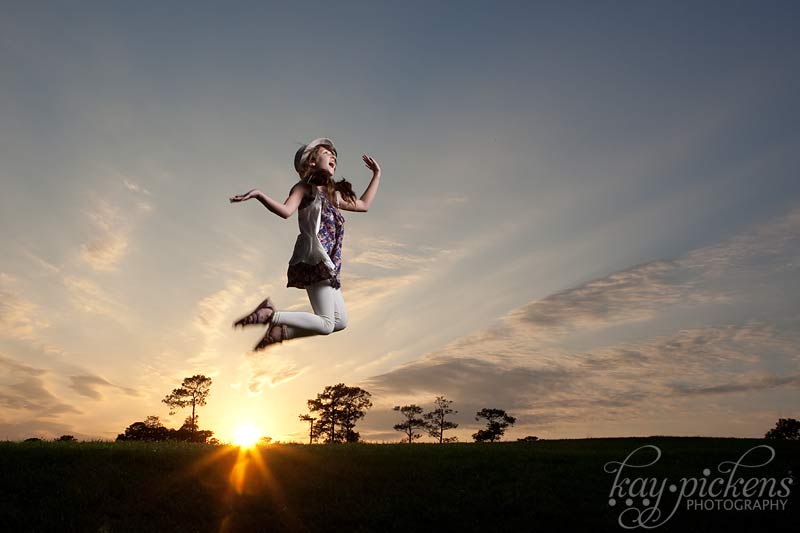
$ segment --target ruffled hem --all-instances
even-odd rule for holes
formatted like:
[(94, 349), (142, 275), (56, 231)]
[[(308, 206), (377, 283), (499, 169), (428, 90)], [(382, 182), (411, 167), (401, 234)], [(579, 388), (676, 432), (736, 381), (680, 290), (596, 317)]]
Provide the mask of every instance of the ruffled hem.
[(315, 265), (301, 262), (289, 266), (287, 273), (288, 280), (287, 287), (293, 287), (303, 289), (324, 280), (329, 280), (332, 287), (339, 289), (341, 286), (340, 281), (336, 275), (332, 277), (330, 272), (324, 261), (322, 261)]

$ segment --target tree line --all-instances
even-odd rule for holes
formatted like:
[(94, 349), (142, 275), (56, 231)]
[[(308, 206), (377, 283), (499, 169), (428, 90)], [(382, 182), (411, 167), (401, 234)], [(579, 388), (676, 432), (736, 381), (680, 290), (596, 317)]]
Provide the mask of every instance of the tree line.
[(201, 443), (218, 444), (218, 440), (212, 437), (214, 431), (208, 430), (200, 430), (198, 423), (199, 416), (196, 411), (198, 407), (206, 405), (206, 399), (210, 392), (212, 380), (204, 375), (195, 375), (183, 379), (181, 387), (175, 389), (162, 400), (169, 408), (169, 414), (174, 415), (177, 410), (191, 406), (192, 410), (191, 415), (186, 417), (181, 427), (177, 429), (166, 428), (161, 422), (158, 416), (153, 415), (149, 416), (143, 421), (134, 422), (125, 429), (124, 433), (118, 435), (116, 441), (161, 441), (172, 440)]
[[(361, 441), (361, 435), (356, 429), (357, 422), (364, 418), (368, 409), (372, 407), (371, 393), (359, 387), (353, 387), (340, 383), (327, 387), (314, 398), (307, 401), (308, 413), (299, 415), (300, 420), (309, 423), (309, 443), (349, 443)], [(162, 400), (169, 408), (169, 414), (174, 415), (176, 410), (191, 407), (191, 412), (179, 429), (166, 428), (157, 415), (149, 415), (145, 420), (132, 423), (117, 437), (116, 441), (154, 441), (177, 440), (191, 442), (217, 444), (218, 440), (213, 437), (213, 430), (200, 430), (198, 408), (205, 405), (212, 383), (211, 379), (203, 375), (195, 375), (184, 379), (180, 387), (175, 389)], [(459, 412), (450, 408), (453, 402), (439, 395), (434, 402), (434, 409), (424, 414), (422, 407), (413, 404), (393, 407), (403, 415), (403, 421), (395, 425), (394, 429), (405, 434), (403, 441), (412, 442), (422, 436), (422, 430), (441, 444), (459, 441), (456, 436), (445, 436), (445, 432), (459, 426), (448, 417)], [(475, 420), (485, 419), (487, 426), (472, 435), (475, 442), (494, 442), (501, 439), (507, 427), (515, 423), (516, 419), (501, 409), (485, 408), (476, 413)], [(525, 437), (525, 441), (537, 440), (537, 437)]]
[[(366, 412), (372, 405), (370, 393), (358, 387), (349, 387), (342, 383), (332, 386), (328, 386), (314, 399), (308, 401), (308, 413), (299, 415), (300, 420), (309, 423), (309, 443), (359, 442), (360, 436), (355, 429), (356, 422), (365, 416)], [(411, 443), (420, 438), (425, 432), (439, 443), (457, 442), (457, 437), (444, 437), (445, 432), (457, 428), (458, 424), (448, 419), (449, 415), (459, 413), (451, 408), (453, 402), (442, 396), (436, 396), (433, 410), (423, 414), (423, 408), (415, 404), (403, 406), (395, 406), (393, 410), (402, 413), (403, 421), (393, 426), (395, 430), (406, 434), (402, 441)], [(516, 418), (507, 414), (503, 409), (485, 408), (476, 413), (475, 420), (486, 419), (486, 428), (471, 435), (475, 442), (492, 442), (499, 441), (508, 427), (516, 422)], [(528, 442), (538, 440), (534, 435), (517, 440)]]
[[(316, 398), (307, 400), (308, 413), (299, 415), (300, 420), (309, 423), (309, 443), (348, 443), (361, 441), (360, 434), (355, 428), (358, 421), (364, 418), (367, 410), (372, 407), (371, 393), (359, 387), (351, 387), (340, 383), (326, 388)], [(197, 408), (205, 405), (213, 380), (203, 375), (195, 375), (184, 379), (180, 387), (176, 388), (161, 401), (169, 407), (169, 414), (174, 415), (178, 409), (192, 407), (191, 415), (187, 416), (180, 428), (172, 429), (164, 426), (157, 415), (149, 415), (145, 420), (132, 423), (117, 437), (116, 441), (157, 441), (174, 440), (200, 443), (219, 444), (212, 431), (199, 429)], [(458, 424), (449, 418), (458, 412), (451, 408), (453, 402), (442, 396), (436, 396), (432, 410), (424, 413), (423, 407), (413, 404), (392, 408), (401, 414), (402, 421), (394, 425), (393, 429), (404, 434), (402, 442), (412, 443), (426, 434), (441, 444), (457, 442), (457, 436), (445, 436), (445, 432), (457, 428)], [(501, 440), (507, 428), (516, 424), (516, 418), (498, 408), (483, 408), (475, 414), (475, 420), (485, 419), (486, 427), (470, 435), (475, 442), (495, 442)], [(800, 440), (800, 421), (790, 418), (780, 418), (773, 429), (764, 434), (766, 439)], [(77, 441), (73, 435), (63, 435), (54, 441), (68, 442)], [(527, 436), (517, 441), (532, 442), (538, 440), (537, 436)], [(30, 438), (25, 441), (42, 441), (38, 438)], [(267, 437), (261, 441), (272, 440)]]

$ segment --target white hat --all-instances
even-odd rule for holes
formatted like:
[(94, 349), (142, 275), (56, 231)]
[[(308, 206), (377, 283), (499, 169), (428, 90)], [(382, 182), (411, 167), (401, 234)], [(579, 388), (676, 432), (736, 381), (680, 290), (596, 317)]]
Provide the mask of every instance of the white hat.
[(302, 175), (302, 170), (309, 156), (313, 149), (320, 145), (329, 146), (334, 154), (338, 156), (337, 151), (332, 141), (328, 138), (317, 138), (307, 144), (300, 147), (297, 151), (294, 158), (294, 166), (297, 172)]

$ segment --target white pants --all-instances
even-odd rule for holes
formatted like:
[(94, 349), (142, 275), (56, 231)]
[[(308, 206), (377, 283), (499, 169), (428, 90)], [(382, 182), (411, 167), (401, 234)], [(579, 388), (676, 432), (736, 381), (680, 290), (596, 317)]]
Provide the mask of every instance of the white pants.
[(315, 335), (326, 335), (344, 329), (347, 325), (347, 316), (341, 290), (332, 287), (329, 280), (324, 280), (305, 288), (314, 312), (315, 313), (275, 311), (272, 322), (276, 324), (287, 324), (287, 339)]

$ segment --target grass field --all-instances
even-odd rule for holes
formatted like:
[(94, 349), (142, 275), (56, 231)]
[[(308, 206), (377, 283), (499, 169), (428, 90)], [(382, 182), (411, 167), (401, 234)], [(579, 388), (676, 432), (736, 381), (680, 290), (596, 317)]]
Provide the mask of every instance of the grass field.
[[(677, 481), (683, 477), (702, 478), (705, 467), (716, 473), (721, 461), (734, 461), (754, 446), (767, 443), (777, 451), (770, 464), (743, 473), (741, 477), (784, 477), (800, 463), (800, 442), (747, 439), (654, 437), (605, 439), (547, 440), (531, 443), (408, 444), (268, 445), (245, 454), (235, 447), (171, 443), (110, 443), (0, 442), (0, 531), (555, 531), (626, 531), (616, 522), (626, 503), (608, 504), (614, 475), (603, 470), (608, 461), (622, 461), (634, 450), (645, 444), (657, 445), (663, 455), (654, 465), (626, 473), (636, 476)], [(782, 510), (690, 510), (680, 506), (667, 522), (662, 519), (672, 512), (675, 495), (665, 493), (659, 507), (663, 514), (655, 531), (800, 531), (800, 488), (796, 480)]]

